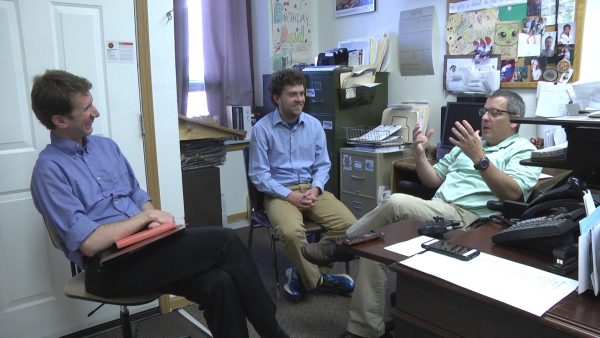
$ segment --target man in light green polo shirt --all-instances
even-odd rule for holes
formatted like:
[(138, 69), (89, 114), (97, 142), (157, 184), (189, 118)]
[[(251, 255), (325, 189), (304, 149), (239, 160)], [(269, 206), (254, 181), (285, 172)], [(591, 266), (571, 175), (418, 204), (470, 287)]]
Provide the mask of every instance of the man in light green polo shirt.
[[(521, 160), (528, 159), (535, 148), (528, 140), (518, 135), (519, 124), (510, 122), (510, 115), (524, 116), (525, 104), (519, 95), (507, 90), (499, 90), (491, 93), (480, 113), (482, 120), (481, 131), (475, 130), (467, 121), (456, 121), (452, 130), (453, 136), (449, 140), (456, 146), (434, 166), (425, 157), (425, 147), (433, 133), (433, 129), (423, 132), (418, 125), (413, 131), (416, 170), (421, 181), (426, 187), (438, 188), (432, 200), (424, 200), (407, 194), (393, 194), (389, 199), (357, 221), (346, 233), (350, 236), (363, 233), (376, 228), (403, 220), (430, 220), (435, 216), (462, 221), (463, 225), (468, 225), (480, 217), (488, 216), (495, 213), (485, 207), (489, 200), (526, 200), (538, 180), (541, 168), (520, 165)], [(388, 270), (386, 266), (371, 260), (361, 258), (350, 309), (350, 319), (343, 337), (379, 337), (384, 335), (385, 288)], [(325, 246), (316, 244), (305, 248), (303, 252), (309, 261), (329, 261), (338, 253)]]

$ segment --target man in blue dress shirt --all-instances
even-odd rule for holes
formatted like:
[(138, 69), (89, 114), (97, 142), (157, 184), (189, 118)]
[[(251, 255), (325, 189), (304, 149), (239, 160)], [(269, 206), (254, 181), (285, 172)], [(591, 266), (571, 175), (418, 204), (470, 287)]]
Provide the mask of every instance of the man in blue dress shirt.
[(201, 305), (209, 327), (214, 337), (248, 337), (247, 318), (262, 337), (288, 337), (275, 319), (275, 307), (260, 278), (250, 254), (233, 231), (219, 227), (190, 228), (110, 262), (100, 265), (98, 255), (101, 251), (112, 246), (115, 241), (145, 228), (150, 228), (173, 221), (173, 214), (154, 209), (149, 195), (140, 188), (131, 167), (115, 142), (108, 138), (91, 135), (94, 121), (100, 114), (93, 104), (93, 98), (90, 92), (92, 85), (87, 79), (59, 70), (48, 70), (45, 74), (35, 77), (31, 95), (33, 110), (40, 122), (50, 130), (51, 142), (40, 154), (33, 171), (31, 189), (34, 205), (58, 235), (61, 248), (69, 260), (86, 270), (86, 290), (93, 294), (106, 297), (130, 296), (148, 293), (159, 293), (181, 295)]
[(331, 163), (328, 155), (324, 130), (321, 124), (317, 119), (302, 111), (305, 100), (305, 78), (301, 72), (290, 69), (284, 69), (271, 75), (270, 90), (274, 102), (278, 108), (258, 121), (253, 128), (250, 147), (249, 176), (258, 190), (265, 193), (264, 204), (266, 212), (284, 246), (284, 250), (294, 266), (285, 272), (288, 280), (284, 287), (287, 296), (296, 301), (300, 300), (306, 290), (323, 289), (343, 294), (350, 294), (354, 288), (354, 283), (350, 276), (344, 274), (338, 275), (321, 273), (319, 267), (307, 261), (302, 255), (300, 249), (307, 242), (303, 221), (303, 216), (321, 225), (328, 231), (324, 239), (345, 236), (346, 231), (356, 220), (346, 206), (336, 199), (334, 195), (324, 190), (324, 186), (329, 178)]

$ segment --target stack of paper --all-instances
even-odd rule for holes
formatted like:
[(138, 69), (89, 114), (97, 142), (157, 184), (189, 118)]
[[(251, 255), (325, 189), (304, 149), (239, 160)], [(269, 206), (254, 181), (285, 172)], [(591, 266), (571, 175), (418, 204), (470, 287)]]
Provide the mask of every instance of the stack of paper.
[(593, 202), (588, 204), (585, 200), (591, 198), (590, 194), (584, 195), (584, 202), (588, 216), (580, 220), (580, 235), (578, 245), (578, 278), (579, 282), (578, 287), (578, 293), (582, 293), (591, 288), (594, 290), (594, 294), (598, 295), (600, 288), (600, 208), (595, 208)]
[(349, 52), (349, 66), (354, 67), (362, 67), (375, 68), (376, 72), (385, 71), (388, 65), (389, 55), (389, 33), (384, 33), (381, 37), (376, 36), (365, 38), (342, 41), (338, 43), (338, 48), (347, 48)]

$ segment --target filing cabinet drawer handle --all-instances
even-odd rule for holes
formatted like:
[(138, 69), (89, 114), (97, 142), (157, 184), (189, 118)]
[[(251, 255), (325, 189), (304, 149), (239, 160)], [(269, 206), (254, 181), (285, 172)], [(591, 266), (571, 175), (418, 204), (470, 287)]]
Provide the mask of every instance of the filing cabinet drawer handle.
[(366, 177), (362, 176), (351, 175), (351, 179), (354, 180), (364, 180), (365, 178)]
[(362, 210), (363, 204), (362, 202), (358, 201), (352, 201), (352, 207), (355, 209)]

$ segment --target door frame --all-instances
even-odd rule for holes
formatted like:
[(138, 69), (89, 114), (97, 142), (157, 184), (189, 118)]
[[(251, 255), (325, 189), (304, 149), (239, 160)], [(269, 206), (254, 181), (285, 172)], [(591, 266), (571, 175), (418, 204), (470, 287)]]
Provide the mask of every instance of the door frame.
[[(161, 209), (160, 192), (156, 143), (155, 123), (154, 118), (151, 65), (149, 32), (148, 19), (148, 0), (135, 0), (135, 20), (137, 39), (138, 62), (139, 72), (141, 109), (145, 163), (148, 194), (152, 197), (152, 202), (155, 208)], [(169, 295), (164, 295), (159, 298), (160, 309), (161, 313), (166, 313), (176, 309), (184, 307), (193, 303), (183, 297), (172, 297)]]

